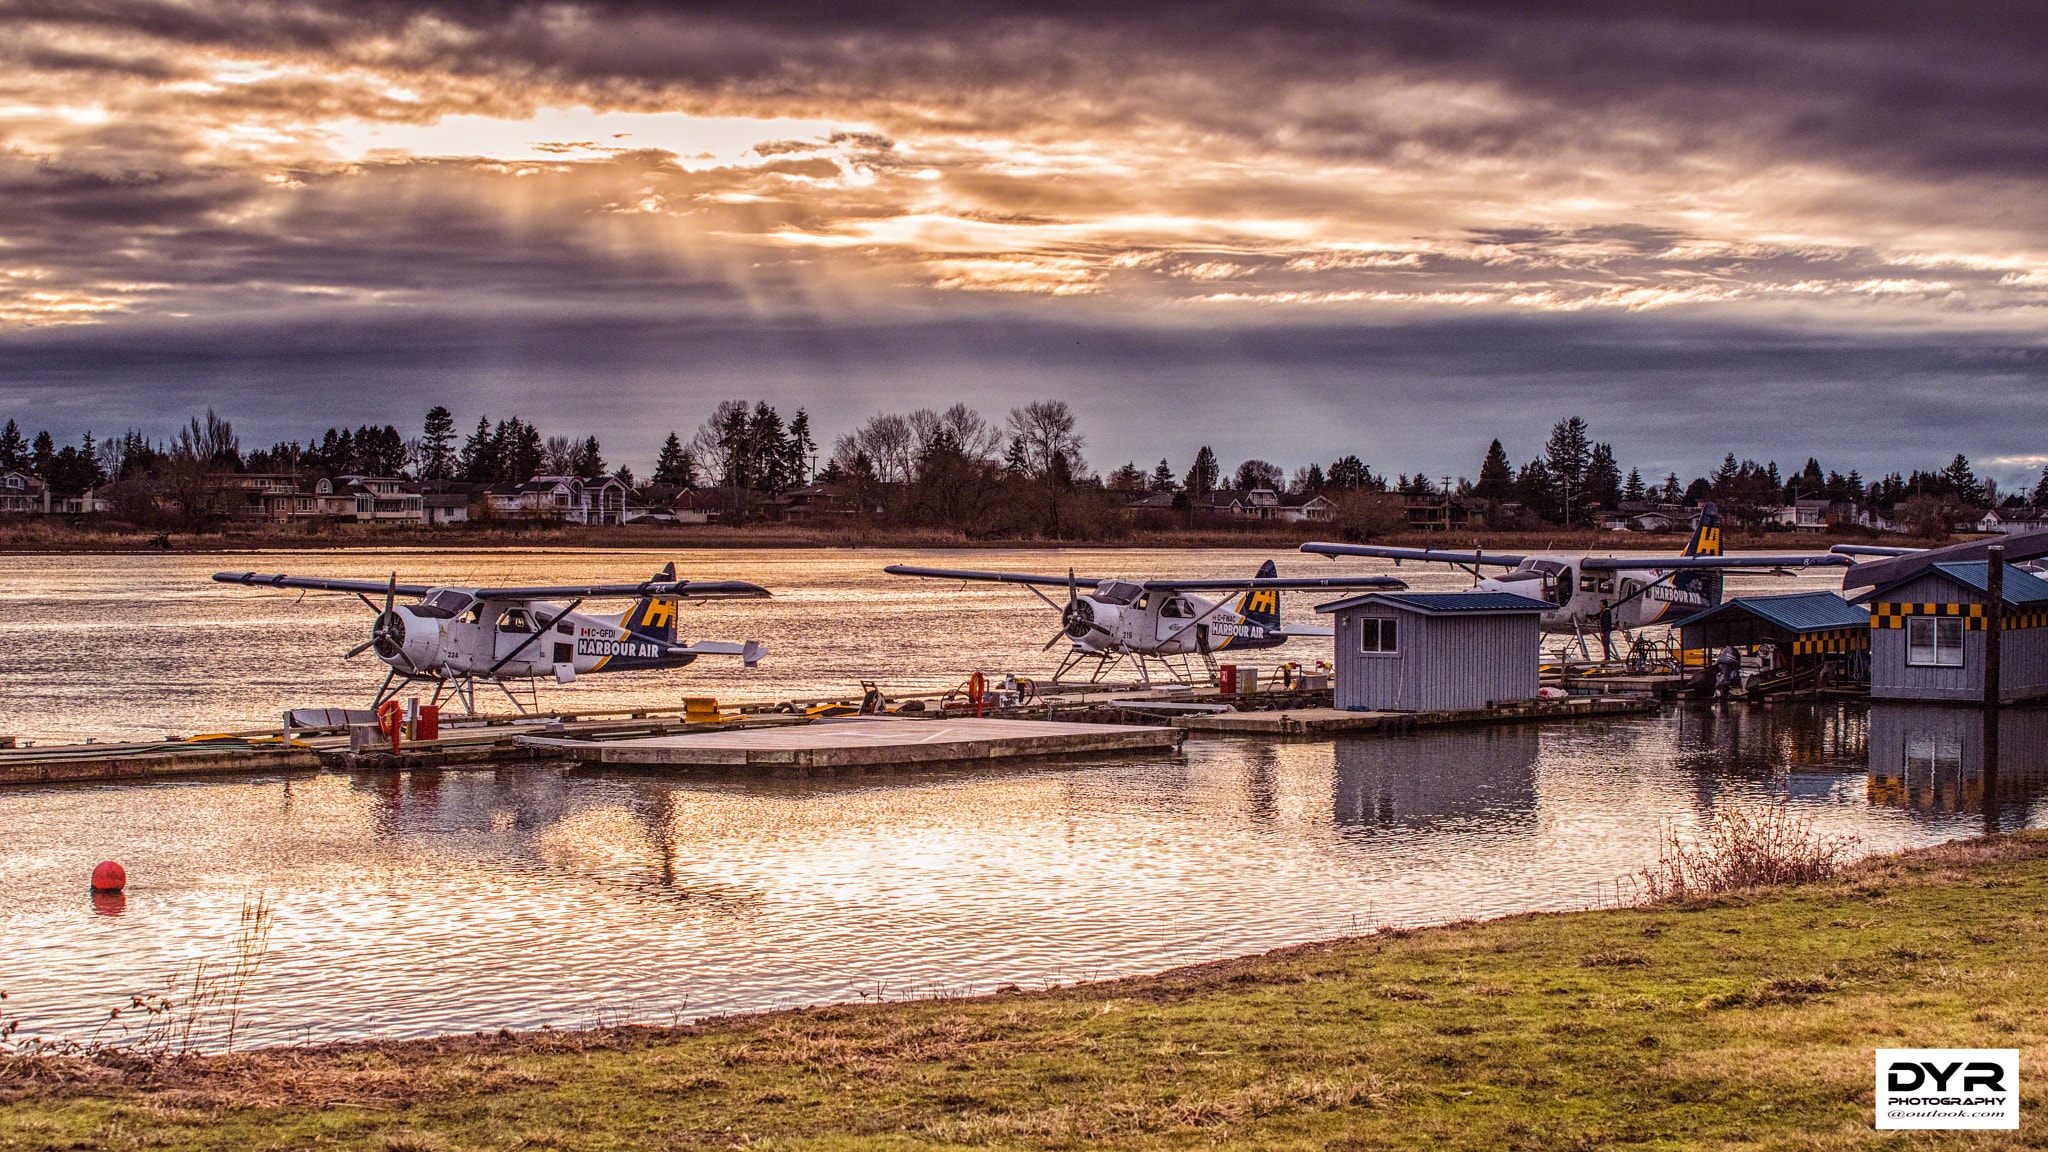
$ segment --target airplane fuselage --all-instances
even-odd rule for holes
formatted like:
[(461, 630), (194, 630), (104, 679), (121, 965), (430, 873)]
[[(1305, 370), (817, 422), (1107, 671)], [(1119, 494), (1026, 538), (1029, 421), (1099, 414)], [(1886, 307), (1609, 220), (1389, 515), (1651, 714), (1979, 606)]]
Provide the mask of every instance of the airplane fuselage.
[(1499, 575), (1481, 578), (1474, 584), (1474, 591), (1506, 592), (1548, 602), (1552, 607), (1540, 616), (1543, 632), (1567, 634), (1602, 631), (1604, 623), (1625, 631), (1674, 621), (1712, 606), (1700, 573), (1655, 568), (1651, 563), (1637, 569), (1586, 569), (1587, 555), (1551, 555), (1525, 557), (1519, 566)]
[[(1233, 649), (1275, 648), (1287, 640), (1288, 634), (1250, 619), (1229, 607), (1190, 593), (1148, 590), (1136, 582), (1104, 579), (1092, 593), (1078, 596), (1064, 618), (1065, 630), (1076, 650), (1087, 653), (1120, 651), (1146, 656), (1176, 656)], [(1250, 594), (1257, 597), (1277, 598), (1275, 591), (1261, 590)]]
[[(507, 680), (551, 676), (563, 682), (596, 672), (683, 667), (698, 658), (694, 651), (627, 629), (623, 614), (612, 616), (564, 611), (565, 605), (542, 601), (479, 599), (471, 589), (437, 588), (415, 604), (392, 607), (402, 629), (373, 647), (378, 658), (403, 675), (438, 677), (473, 676)], [(651, 611), (674, 614), (674, 602), (655, 601)]]

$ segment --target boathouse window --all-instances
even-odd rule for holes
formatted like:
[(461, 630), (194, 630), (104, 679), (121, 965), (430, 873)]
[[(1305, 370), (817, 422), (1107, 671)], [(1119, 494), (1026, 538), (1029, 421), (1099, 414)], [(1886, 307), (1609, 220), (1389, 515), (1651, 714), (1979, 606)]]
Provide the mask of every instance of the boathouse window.
[(1361, 652), (1386, 654), (1396, 652), (1397, 622), (1395, 618), (1362, 618), (1360, 622), (1361, 628)]
[(1960, 667), (1963, 663), (1962, 647), (1963, 621), (1957, 617), (1909, 617), (1906, 622), (1907, 644), (1907, 665), (1914, 666)]

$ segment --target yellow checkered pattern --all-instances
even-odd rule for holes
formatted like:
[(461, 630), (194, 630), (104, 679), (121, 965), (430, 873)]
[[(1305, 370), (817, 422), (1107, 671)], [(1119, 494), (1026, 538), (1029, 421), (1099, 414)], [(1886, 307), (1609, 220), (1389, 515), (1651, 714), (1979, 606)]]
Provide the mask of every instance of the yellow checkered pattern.
[[(1903, 628), (1906, 617), (1914, 616), (1947, 616), (1964, 618), (1966, 630), (1985, 630), (1985, 605), (1945, 603), (1898, 603), (1880, 602), (1872, 605), (1871, 628)], [(2000, 622), (2003, 629), (2022, 629), (2048, 626), (2048, 611), (2006, 612)]]
[(1869, 649), (1870, 639), (1867, 630), (1840, 630), (1801, 637), (1792, 643), (1791, 650), (1793, 655), (1832, 653), (1837, 653)]

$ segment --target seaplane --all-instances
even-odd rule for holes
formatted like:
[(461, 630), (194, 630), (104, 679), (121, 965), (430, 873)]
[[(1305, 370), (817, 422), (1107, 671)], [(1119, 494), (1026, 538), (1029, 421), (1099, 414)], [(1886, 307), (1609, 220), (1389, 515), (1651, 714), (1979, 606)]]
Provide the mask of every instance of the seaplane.
[[(395, 571), (385, 582), (227, 572), (213, 574), (213, 581), (254, 587), (352, 593), (376, 614), (369, 638), (342, 657), (349, 660), (369, 650), (390, 669), (375, 698), (378, 706), (415, 681), (434, 683), (433, 705), (451, 697), (473, 714), (477, 682), (495, 683), (521, 712), (537, 709), (537, 681), (547, 675), (564, 685), (590, 673), (680, 668), (706, 655), (737, 656), (754, 668), (766, 650), (758, 641), (679, 641), (677, 622), (680, 602), (768, 598), (767, 589), (741, 581), (680, 581), (671, 562), (652, 579), (637, 583), (499, 587), (450, 587), (399, 583)], [(617, 616), (577, 612), (586, 600), (634, 598), (632, 606)], [(511, 683), (525, 682), (526, 700), (514, 693)], [(370, 597), (382, 595), (381, 607)]]
[[(1587, 655), (1586, 635), (1597, 634), (1607, 655), (1612, 656), (1611, 634), (1616, 630), (1628, 632), (1659, 624), (1668, 625), (1721, 603), (1724, 576), (1728, 571), (1773, 574), (1814, 567), (1846, 567), (1854, 563), (1849, 556), (1831, 552), (1776, 555), (1722, 554), (1721, 521), (1716, 504), (1703, 502), (1692, 536), (1677, 557), (1620, 557), (1573, 554), (1522, 555), (1428, 548), (1424, 549), (1322, 542), (1303, 543), (1299, 550), (1314, 554), (1444, 563), (1469, 571), (1474, 577), (1473, 591), (1513, 593), (1554, 605), (1539, 618), (1546, 633), (1576, 636), (1582, 655)], [(1482, 576), (1485, 566), (1509, 569), (1498, 575)]]
[[(1120, 662), (1131, 661), (1143, 683), (1152, 683), (1148, 665), (1157, 662), (1173, 679), (1191, 683), (1196, 675), (1192, 661), (1202, 659), (1210, 679), (1214, 679), (1217, 652), (1274, 648), (1295, 637), (1332, 636), (1330, 627), (1281, 624), (1278, 595), (1279, 591), (1348, 588), (1399, 590), (1408, 585), (1397, 578), (1383, 576), (1280, 578), (1272, 561), (1265, 562), (1253, 577), (1169, 580), (1067, 575), (931, 568), (905, 565), (888, 565), (883, 571), (893, 575), (950, 580), (995, 582), (1021, 585), (1061, 614), (1061, 627), (1040, 650), (1046, 652), (1065, 639), (1070, 645), (1053, 677), (1055, 682), (1092, 661), (1091, 683), (1098, 681)], [(1064, 585), (1068, 594), (1064, 605), (1041, 591), (1039, 587)], [(1227, 594), (1213, 601), (1195, 594), (1204, 591)]]

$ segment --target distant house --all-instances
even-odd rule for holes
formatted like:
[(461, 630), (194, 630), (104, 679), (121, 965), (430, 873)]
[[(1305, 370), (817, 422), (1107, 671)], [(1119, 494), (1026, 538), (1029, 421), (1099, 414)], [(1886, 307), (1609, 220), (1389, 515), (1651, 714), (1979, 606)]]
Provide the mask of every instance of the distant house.
[(9, 470), (0, 473), (0, 514), (39, 515), (51, 512), (49, 487), (41, 478), (22, 471)]
[[(1270, 488), (1220, 489), (1190, 501), (1190, 506), (1197, 511), (1219, 516), (1277, 522), (1296, 522), (1330, 520), (1334, 505), (1322, 495), (1285, 494)], [(1172, 509), (1172, 493), (1163, 493), (1145, 497), (1127, 504), (1128, 509)]]
[(420, 484), (423, 522), (431, 527), (470, 522), (472, 507), (482, 498), (486, 486), (482, 485), (447, 481), (431, 481)]
[(843, 487), (826, 484), (816, 484), (787, 491), (767, 501), (768, 506), (778, 510), (783, 518), (794, 520), (849, 517), (859, 515), (863, 510), (851, 491)]
[(1973, 525), (1976, 532), (2006, 534), (2037, 531), (2048, 527), (2048, 509), (2024, 507), (2009, 507), (1989, 510)]
[(400, 478), (347, 475), (316, 480), (313, 490), (313, 501), (318, 514), (346, 522), (366, 524), (385, 523), (424, 523), (423, 497), (411, 483)]

